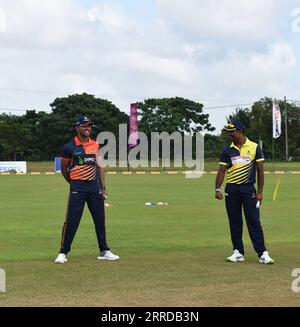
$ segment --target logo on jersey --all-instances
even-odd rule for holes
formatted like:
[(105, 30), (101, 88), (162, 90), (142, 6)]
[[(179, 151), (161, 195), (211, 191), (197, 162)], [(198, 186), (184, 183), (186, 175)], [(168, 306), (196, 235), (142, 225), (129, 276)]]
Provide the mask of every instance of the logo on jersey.
[(87, 157), (85, 158), (84, 159), (84, 163), (87, 164), (94, 164), (95, 162), (95, 157)]
[(235, 156), (237, 157), (233, 157), (231, 158), (232, 164), (232, 165), (239, 164), (245, 164), (243, 165), (249, 164), (251, 163), (251, 159), (250, 157), (240, 156)]
[(76, 164), (81, 166), (84, 165), (93, 165), (97, 162), (96, 161), (95, 155), (80, 155), (82, 156), (77, 156), (77, 162), (75, 161)]

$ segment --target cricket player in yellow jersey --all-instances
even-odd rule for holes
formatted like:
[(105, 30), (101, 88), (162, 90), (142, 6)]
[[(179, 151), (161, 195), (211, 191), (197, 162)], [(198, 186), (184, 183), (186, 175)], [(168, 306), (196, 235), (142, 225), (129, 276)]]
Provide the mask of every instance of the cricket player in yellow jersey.
[[(244, 247), (242, 239), (243, 227), (242, 208), (244, 212), (249, 233), (253, 246), (258, 255), (260, 263), (267, 264), (273, 264), (274, 260), (270, 257), (265, 245), (264, 235), (260, 221), (260, 206), (263, 200), (264, 170), (263, 164), (264, 158), (261, 148), (255, 143), (249, 140), (244, 134), (244, 125), (239, 122), (230, 122), (223, 129), (228, 132), (228, 136), (232, 143), (223, 150), (221, 156), (219, 169), (215, 183), (215, 198), (219, 200), (223, 199), (223, 193), (221, 188), (226, 172), (225, 203), (229, 221), (231, 238), (233, 245), (233, 254), (226, 259), (231, 262), (242, 262), (245, 260), (244, 253)], [(257, 192), (254, 185), (256, 182), (256, 174), (257, 172), (258, 186)]]

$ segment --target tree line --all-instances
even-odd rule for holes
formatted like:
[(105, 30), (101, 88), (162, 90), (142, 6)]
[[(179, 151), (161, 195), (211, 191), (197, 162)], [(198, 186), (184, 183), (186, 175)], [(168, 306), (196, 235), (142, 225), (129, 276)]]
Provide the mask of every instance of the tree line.
[[(101, 132), (107, 131), (113, 133), (118, 141), (119, 135), (119, 124), (129, 124), (129, 116), (120, 110), (110, 101), (96, 97), (90, 94), (84, 93), (57, 98), (50, 104), (51, 112), (49, 113), (43, 111), (27, 110), (25, 114), (20, 116), (4, 113), (0, 115), (0, 160), (15, 160), (38, 161), (52, 160), (56, 156), (60, 156), (62, 146), (76, 134), (75, 127), (75, 118), (80, 115), (88, 115), (94, 122), (93, 135), (94, 139)], [(149, 135), (153, 132), (160, 132), (164, 131), (170, 133), (177, 131), (191, 135), (201, 132), (205, 135), (205, 158), (215, 160), (219, 157), (220, 152), (228, 141), (224, 133), (217, 135), (210, 134), (216, 130), (209, 122), (209, 115), (203, 113), (203, 104), (175, 96), (174, 98), (147, 99), (138, 103), (139, 121), (139, 130)], [(255, 102), (250, 109), (237, 108), (227, 119), (241, 121), (245, 124), (247, 136), (254, 141), (262, 141), (265, 158), (272, 158), (272, 99), (266, 97)], [(289, 152), (294, 160), (300, 160), (300, 110), (294, 103), (287, 103), (288, 119), (288, 130)], [(282, 129), (283, 133), (279, 139), (275, 140), (275, 160), (284, 160), (285, 151), (284, 132), (284, 123)], [(278, 101), (282, 110), (284, 106), (283, 101)]]

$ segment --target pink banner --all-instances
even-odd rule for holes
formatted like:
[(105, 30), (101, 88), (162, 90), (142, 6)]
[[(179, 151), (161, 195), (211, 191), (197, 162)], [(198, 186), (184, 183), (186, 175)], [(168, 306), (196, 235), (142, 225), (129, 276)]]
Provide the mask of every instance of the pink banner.
[(130, 125), (129, 146), (130, 148), (133, 147), (137, 146), (138, 142), (138, 110), (137, 112), (138, 107), (137, 103), (132, 103), (130, 107)]

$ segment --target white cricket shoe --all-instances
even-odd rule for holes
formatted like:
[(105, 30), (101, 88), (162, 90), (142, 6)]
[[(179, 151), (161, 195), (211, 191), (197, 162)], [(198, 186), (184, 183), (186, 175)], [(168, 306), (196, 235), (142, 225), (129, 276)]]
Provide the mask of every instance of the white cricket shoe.
[(114, 254), (110, 251), (106, 250), (108, 251), (104, 251), (100, 252), (100, 254), (97, 258), (97, 259), (102, 260), (108, 260), (112, 261), (120, 259), (119, 258), (119, 256)]
[(227, 261), (232, 262), (241, 262), (245, 261), (244, 255), (241, 254), (238, 250), (234, 250), (233, 254), (229, 257), (227, 257)]
[(62, 264), (67, 262), (67, 258), (65, 254), (63, 253), (59, 253), (57, 257), (54, 262), (56, 263), (60, 263)]
[(273, 264), (275, 263), (273, 259), (269, 256), (268, 251), (264, 251), (259, 260), (259, 263), (266, 264)]

